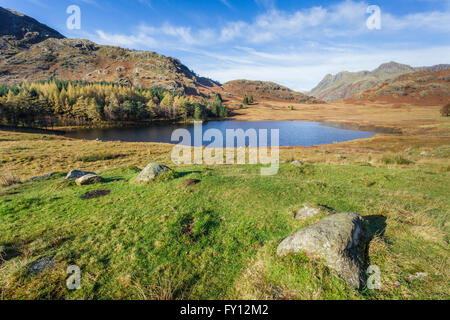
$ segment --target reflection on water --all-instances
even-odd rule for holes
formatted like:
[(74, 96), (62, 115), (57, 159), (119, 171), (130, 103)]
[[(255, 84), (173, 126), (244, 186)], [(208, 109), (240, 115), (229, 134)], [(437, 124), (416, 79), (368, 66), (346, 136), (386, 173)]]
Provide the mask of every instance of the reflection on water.
[[(279, 146), (308, 146), (329, 144), (337, 142), (343, 142), (363, 138), (368, 138), (374, 136), (375, 132), (342, 129), (324, 125), (320, 123), (312, 122), (290, 121), (264, 121), (252, 122), (230, 121), (212, 121), (203, 123), (203, 133), (209, 129), (218, 129), (226, 138), (226, 129), (244, 129), (242, 130), (254, 129), (258, 132), (262, 129), (268, 129), (268, 141), (270, 141), (270, 129), (279, 129)], [(194, 125), (168, 124), (164, 125), (156, 125), (148, 127), (122, 128), (90, 129), (80, 130), (67, 133), (67, 136), (72, 138), (93, 140), (98, 139), (105, 141), (149, 142), (172, 143), (176, 144), (180, 141), (171, 141), (172, 134), (176, 129), (185, 128), (190, 132), (192, 139), (194, 134)], [(203, 141), (203, 145), (209, 145), (212, 141)], [(246, 139), (246, 147), (250, 143)], [(240, 147), (243, 145), (236, 145)]]

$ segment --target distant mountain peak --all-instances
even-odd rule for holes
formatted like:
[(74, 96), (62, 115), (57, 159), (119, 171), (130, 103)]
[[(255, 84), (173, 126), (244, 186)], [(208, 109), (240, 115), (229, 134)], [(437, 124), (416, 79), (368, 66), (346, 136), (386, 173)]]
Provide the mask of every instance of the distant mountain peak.
[(338, 73), (335, 75), (326, 75), (322, 81), (313, 89), (308, 94), (328, 102), (348, 98), (360, 91), (371, 89), (383, 82), (404, 74), (420, 71), (429, 71), (450, 69), (450, 65), (440, 65), (428, 67), (422, 67), (416, 68), (393, 61), (382, 64), (377, 68), (372, 71), (349, 72), (345, 71)]
[(24, 47), (28, 47), (33, 44), (43, 41), (49, 38), (63, 39), (65, 37), (55, 30), (45, 25), (30, 17), (18, 12), (0, 7), (0, 38), (3, 42), (7, 41), (11, 46)]
[(16, 83), (46, 80), (53, 78), (64, 80), (82, 80), (90, 82), (98, 82), (105, 81), (141, 87), (153, 87), (157, 86), (194, 95), (206, 95), (219, 89), (220, 84), (212, 80), (198, 76), (178, 60), (149, 51), (143, 51), (129, 50), (118, 47), (99, 45), (88, 40), (66, 38), (58, 32), (32, 18), (18, 12), (0, 7), (0, 83)]

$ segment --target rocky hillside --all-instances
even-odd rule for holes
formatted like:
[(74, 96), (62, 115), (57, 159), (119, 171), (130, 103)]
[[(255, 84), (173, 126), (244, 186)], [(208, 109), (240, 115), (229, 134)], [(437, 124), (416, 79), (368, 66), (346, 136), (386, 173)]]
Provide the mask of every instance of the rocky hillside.
[(53, 77), (64, 80), (108, 81), (139, 86), (161, 86), (169, 89), (182, 90), (189, 94), (208, 94), (218, 88), (219, 84), (211, 80), (199, 77), (176, 59), (168, 57), (149, 51), (141, 52), (124, 49), (117, 47), (98, 45), (88, 40), (72, 39), (67, 39), (57, 32), (31, 18), (16, 12), (0, 8), (0, 57), (0, 83), (17, 83), (28, 81), (46, 80)]
[(52, 29), (40, 23), (34, 19), (17, 12), (0, 7), (0, 56), (4, 56), (8, 57), (17, 53), (24, 49), (28, 48), (32, 45), (50, 38), (63, 39), (64, 36)]
[(300, 103), (314, 104), (319, 103), (325, 103), (322, 101), (314, 97), (308, 96), (302, 93), (294, 91), (288, 88), (272, 82), (241, 80), (229, 81), (223, 85), (223, 89), (225, 92), (224, 96), (227, 97), (243, 98), (251, 95), (255, 100), (280, 101), (288, 101)]
[(0, 83), (16, 83), (46, 80), (53, 78), (64, 80), (84, 80), (90, 82), (97, 82), (104, 81), (144, 87), (160, 86), (168, 89), (183, 91), (187, 94), (206, 96), (216, 93), (222, 93), (227, 100), (240, 99), (245, 95), (253, 95), (255, 99), (290, 101), (304, 103), (321, 103), (318, 99), (296, 92), (274, 83), (257, 81), (238, 80), (230, 82), (223, 86), (216, 82), (209, 79), (200, 77), (190, 70), (178, 60), (158, 54), (154, 52), (129, 50), (118, 47), (99, 45), (88, 40), (74, 39), (68, 39), (56, 31), (25, 15), (6, 9), (0, 8), (0, 57)]
[(438, 65), (430, 67), (421, 67), (415, 68), (408, 65), (401, 64), (394, 62), (390, 62), (381, 65), (376, 69), (372, 71), (350, 72), (341, 72), (335, 75), (328, 74), (309, 94), (320, 99), (322, 99), (328, 102), (348, 98), (356, 94), (357, 92), (371, 89), (388, 80), (391, 80), (401, 75), (421, 71), (432, 71), (445, 70), (450, 68), (450, 65)]
[(405, 103), (417, 105), (432, 105), (449, 103), (450, 97), (450, 69), (433, 71), (423, 71), (405, 74), (392, 80), (381, 83), (371, 89), (360, 92), (345, 101), (352, 103), (357, 103), (363, 101), (394, 103)]

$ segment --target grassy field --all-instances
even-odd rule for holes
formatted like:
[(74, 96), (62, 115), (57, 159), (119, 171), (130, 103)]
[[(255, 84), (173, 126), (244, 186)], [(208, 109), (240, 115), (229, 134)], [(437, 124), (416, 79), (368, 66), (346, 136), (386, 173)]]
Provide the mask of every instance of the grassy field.
[[(448, 247), (450, 241), (449, 224), (450, 147), (449, 120), (435, 116), (432, 108), (415, 120), (396, 109), (392, 122), (373, 119), (365, 123), (401, 128), (403, 135), (380, 134), (372, 138), (324, 146), (282, 148), (280, 154), (282, 163), (278, 176), (260, 177), (260, 166), (174, 166), (170, 159), (171, 145), (161, 144), (84, 141), (49, 135), (0, 132), (0, 299), (341, 299), (450, 299)], [(325, 215), (302, 222), (293, 219), (294, 214), (304, 203), (326, 206), (337, 212), (357, 212), (366, 217), (372, 237), (369, 250), (370, 264), (381, 267), (382, 290), (353, 290), (320, 261), (310, 260), (302, 255), (280, 258), (276, 257), (276, 248), (284, 238), (302, 227), (316, 222)], [(166, 164), (180, 173), (178, 178), (140, 187), (129, 182), (150, 160)], [(27, 178), (55, 171), (66, 172), (72, 169), (95, 171), (107, 179), (104, 183), (81, 187), (64, 181), (63, 173), (39, 182), (27, 182)], [(82, 269), (82, 288), (76, 292), (66, 289), (66, 268), (74, 263)], [(44, 257), (54, 257), (55, 266), (38, 275), (28, 273), (34, 262)], [(98, 190), (108, 191), (104, 197), (83, 200), (85, 193)], [(187, 187), (182, 184), (187, 179), (202, 180), (198, 185)], [(288, 164), (294, 160), (301, 160), (307, 164), (300, 168)], [(418, 272), (427, 273), (426, 277), (415, 279), (410, 277)], [(260, 104), (261, 117), (269, 116), (271, 111), (264, 113)]]
[[(107, 182), (93, 186), (79, 187), (57, 176), (41, 182), (30, 182), (2, 190), (0, 206), (1, 261), (0, 284), (2, 298), (47, 299), (222, 299), (228, 298), (275, 299), (449, 299), (448, 248), (449, 241), (448, 218), (450, 203), (448, 196), (449, 173), (420, 170), (414, 167), (375, 167), (367, 163), (344, 165), (310, 164), (301, 169), (284, 163), (277, 177), (260, 177), (258, 166), (184, 167), (175, 168), (182, 175), (177, 179), (145, 186), (136, 186), (127, 182), (139, 172), (133, 165), (101, 172)], [(282, 239), (301, 227), (314, 222), (318, 217), (302, 223), (293, 219), (293, 213), (305, 203), (320, 204), (341, 212), (357, 212), (368, 217), (373, 238), (370, 245), (370, 264), (381, 266), (383, 287), (380, 291), (354, 291), (318, 261), (311, 261), (301, 256), (280, 259), (276, 257), (276, 247)], [(82, 269), (82, 289), (73, 293), (65, 288), (66, 268), (73, 263)], [(55, 266), (39, 275), (30, 275), (28, 271), (31, 263), (39, 258), (55, 256)], [(87, 200), (80, 199), (87, 191), (111, 190), (108, 196)], [(192, 177), (202, 182), (192, 187), (184, 187), (183, 181)], [(410, 281), (409, 275), (424, 271), (429, 277)]]

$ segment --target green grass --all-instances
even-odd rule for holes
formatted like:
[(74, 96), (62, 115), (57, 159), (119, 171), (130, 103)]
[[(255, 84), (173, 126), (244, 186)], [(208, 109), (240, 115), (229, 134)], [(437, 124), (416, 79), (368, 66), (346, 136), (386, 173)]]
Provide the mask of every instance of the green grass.
[[(28, 183), (0, 191), (0, 296), (4, 299), (301, 299), (449, 299), (448, 251), (449, 233), (448, 223), (450, 204), (448, 196), (449, 173), (427, 173), (413, 168), (380, 168), (356, 165), (309, 165), (300, 169), (283, 163), (278, 175), (271, 177), (259, 176), (259, 166), (177, 167), (179, 177), (141, 187), (128, 182), (137, 175), (137, 169), (124, 167), (103, 172), (106, 182), (98, 185), (79, 187), (58, 177), (35, 183)], [(319, 261), (312, 261), (301, 255), (282, 258), (276, 257), (276, 249), (281, 240), (300, 228), (316, 221), (324, 216), (304, 221), (293, 220), (293, 214), (304, 203), (323, 205), (340, 212), (357, 212), (368, 217), (370, 231), (374, 236), (369, 249), (370, 263), (382, 269), (382, 291), (355, 290), (351, 288)], [(67, 266), (77, 264), (82, 270), (82, 289), (68, 292), (65, 285)], [(54, 255), (57, 262), (53, 268), (38, 275), (28, 275), (29, 266), (34, 260)], [(111, 194), (97, 199), (80, 200), (87, 191), (111, 190)], [(421, 280), (409, 280), (408, 275), (425, 271), (429, 276)], [(191, 187), (182, 186), (185, 179), (200, 179), (200, 183)], [(397, 280), (401, 287), (393, 286)]]
[(391, 156), (383, 156), (381, 160), (381, 162), (387, 165), (393, 164), (402, 165), (409, 165), (414, 163), (414, 162), (403, 157), (399, 155), (395, 155)]

